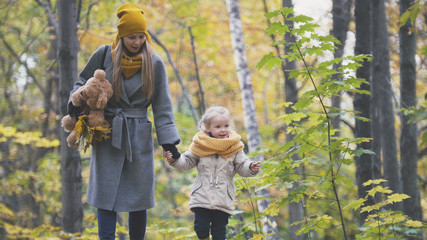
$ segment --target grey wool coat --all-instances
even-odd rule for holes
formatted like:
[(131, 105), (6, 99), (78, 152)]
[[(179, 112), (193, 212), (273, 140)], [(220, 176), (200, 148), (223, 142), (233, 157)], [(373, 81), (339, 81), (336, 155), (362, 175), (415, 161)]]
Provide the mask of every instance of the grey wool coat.
[[(151, 104), (156, 134), (159, 145), (168, 144), (178, 144), (180, 140), (174, 121), (173, 111), (166, 72), (164, 64), (158, 55), (154, 53), (153, 62), (155, 81), (154, 93), (150, 100), (140, 91), (142, 87), (141, 75), (140, 71), (130, 78), (122, 81), (122, 94), (120, 102), (116, 102), (112, 99), (108, 102), (105, 112), (106, 119), (110, 122), (112, 129), (111, 138), (100, 142), (94, 142), (92, 148), (89, 183), (87, 197), (87, 202), (97, 208), (122, 212), (127, 212), (144, 210), (154, 207), (155, 203), (154, 196), (154, 162), (152, 128), (152, 124), (147, 117), (147, 109)], [(80, 80), (76, 82), (71, 93), (75, 91), (93, 76), (94, 71), (103, 67), (105, 68), (106, 78), (112, 83), (113, 66), (110, 45), (103, 45), (95, 51), (80, 74)], [(107, 51), (104, 59), (104, 51), (106, 47)]]

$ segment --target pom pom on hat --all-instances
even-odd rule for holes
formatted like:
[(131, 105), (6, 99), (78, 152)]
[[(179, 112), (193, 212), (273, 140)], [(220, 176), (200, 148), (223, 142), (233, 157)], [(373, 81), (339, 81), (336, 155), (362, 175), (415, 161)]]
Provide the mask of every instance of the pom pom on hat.
[(135, 4), (128, 3), (122, 5), (117, 11), (117, 15), (119, 19), (119, 23), (117, 26), (118, 32), (116, 38), (116, 40), (133, 33), (143, 32), (146, 36), (148, 42), (151, 43), (151, 38), (147, 31), (147, 22), (145, 18), (143, 10), (139, 6)]

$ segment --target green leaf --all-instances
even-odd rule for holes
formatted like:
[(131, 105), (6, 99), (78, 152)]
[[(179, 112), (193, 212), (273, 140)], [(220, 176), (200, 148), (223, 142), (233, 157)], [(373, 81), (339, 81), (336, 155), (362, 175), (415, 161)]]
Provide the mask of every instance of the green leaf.
[(280, 15), (281, 13), (281, 11), (280, 10), (276, 10), (268, 13), (265, 13), (264, 15), (267, 19), (271, 19)]
[(282, 60), (277, 57), (276, 58), (272, 52), (270, 52), (270, 53), (264, 56), (263, 57), (260, 61), (256, 66), (258, 70), (265, 66), (268, 70), (270, 70), (276, 66), (281, 65)]
[(278, 120), (282, 120), (288, 125), (295, 121), (297, 122), (301, 120), (301, 119), (306, 117), (307, 115), (301, 112), (293, 112), (295, 113), (286, 114), (279, 117), (278, 116)]
[(346, 210), (354, 210), (358, 209), (362, 206), (363, 206), (366, 200), (366, 199), (361, 198), (359, 199), (351, 202), (343, 208)]
[[(299, 23), (303, 23), (312, 22), (314, 19), (308, 16), (302, 15), (299, 15), (289, 18), (290, 21), (298, 22)], [(312, 25), (317, 25), (315, 24), (314, 24)]]
[(420, 12), (421, 8), (421, 2), (419, 2), (411, 6), (405, 11), (400, 18), (400, 21), (399, 28), (406, 24), (409, 20), (411, 21), (411, 25), (413, 25), (417, 16)]
[(279, 204), (275, 201), (274, 201), (270, 203), (267, 208), (266, 208), (264, 213), (269, 216), (277, 216), (280, 209), (281, 208)]
[(285, 34), (289, 32), (289, 27), (286, 25), (284, 25), (280, 22), (274, 22), (272, 23), (271, 23), (269, 27), (268, 27), (266, 31), (269, 35), (273, 34), (277, 34), (281, 35)]
[(366, 154), (375, 155), (375, 152), (372, 151), (368, 149), (364, 149), (358, 148), (360, 149), (356, 149), (353, 153), (356, 157), (360, 157), (362, 154)]

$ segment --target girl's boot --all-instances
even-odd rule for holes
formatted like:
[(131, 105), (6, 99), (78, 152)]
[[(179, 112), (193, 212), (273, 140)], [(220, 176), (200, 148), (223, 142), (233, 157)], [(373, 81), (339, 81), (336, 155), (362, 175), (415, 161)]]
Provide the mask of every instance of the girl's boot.
[(203, 239), (199, 239), (202, 240), (210, 240), (210, 237)]

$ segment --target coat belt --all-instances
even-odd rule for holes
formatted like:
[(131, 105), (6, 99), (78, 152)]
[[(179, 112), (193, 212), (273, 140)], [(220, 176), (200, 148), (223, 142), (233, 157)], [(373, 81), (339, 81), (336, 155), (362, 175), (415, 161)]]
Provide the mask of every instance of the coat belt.
[(123, 136), (124, 137), (126, 158), (132, 163), (132, 149), (129, 131), (130, 130), (128, 125), (127, 118), (147, 118), (147, 113), (146, 109), (133, 109), (111, 108), (106, 108), (105, 111), (105, 116), (109, 117), (113, 117), (112, 124), (112, 146), (118, 149), (121, 149)]

